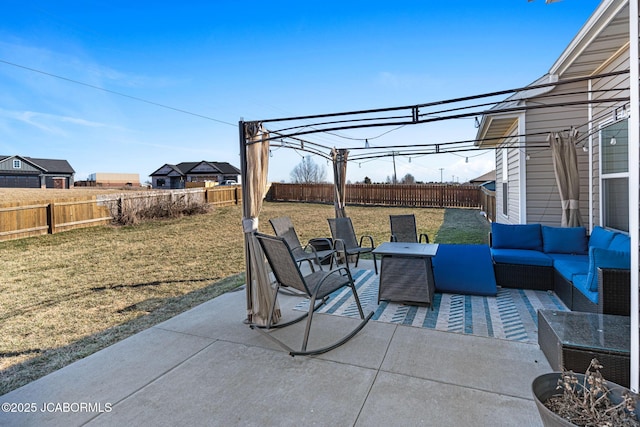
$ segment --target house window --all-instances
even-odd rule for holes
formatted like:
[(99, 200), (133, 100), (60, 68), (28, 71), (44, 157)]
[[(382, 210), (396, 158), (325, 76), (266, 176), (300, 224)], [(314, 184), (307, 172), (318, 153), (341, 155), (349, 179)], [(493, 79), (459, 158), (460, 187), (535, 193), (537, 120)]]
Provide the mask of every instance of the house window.
[(602, 222), (605, 227), (622, 231), (629, 232), (629, 196), (628, 141), (628, 120), (623, 120), (601, 127), (600, 134), (601, 194), (601, 202)]
[(17, 159), (14, 159), (13, 162), (13, 168), (16, 169), (20, 169), (21, 167), (21, 160)]

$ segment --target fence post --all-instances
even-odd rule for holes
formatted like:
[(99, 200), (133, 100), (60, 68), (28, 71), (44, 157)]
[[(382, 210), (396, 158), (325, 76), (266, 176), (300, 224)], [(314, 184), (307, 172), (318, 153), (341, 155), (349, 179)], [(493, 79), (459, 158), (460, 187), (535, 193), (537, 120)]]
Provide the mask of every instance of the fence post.
[(53, 234), (56, 232), (55, 215), (55, 203), (52, 202), (47, 205), (47, 214), (48, 230), (49, 234)]

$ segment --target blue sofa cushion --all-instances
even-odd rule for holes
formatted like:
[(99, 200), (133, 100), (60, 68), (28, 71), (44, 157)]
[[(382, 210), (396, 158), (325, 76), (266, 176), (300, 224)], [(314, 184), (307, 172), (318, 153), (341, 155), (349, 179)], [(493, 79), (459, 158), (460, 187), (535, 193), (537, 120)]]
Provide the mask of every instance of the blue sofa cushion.
[(589, 240), (589, 247), (608, 248), (615, 234), (615, 233), (607, 230), (599, 226), (595, 226), (592, 231)]
[(589, 268), (589, 262), (588, 255), (579, 255), (557, 254), (551, 254), (549, 255), (553, 260), (553, 265), (555, 270), (570, 282), (573, 282), (574, 276), (577, 275), (584, 275), (586, 280)]
[(558, 227), (542, 226), (542, 231), (543, 249), (545, 253), (583, 254), (588, 254), (588, 242), (586, 228), (582, 227)]
[(617, 251), (595, 247), (591, 247), (589, 250), (589, 267), (587, 281), (587, 289), (593, 292), (598, 292), (598, 268), (625, 269), (630, 269), (630, 251), (626, 252), (622, 251)]
[(624, 252), (630, 252), (630, 236), (620, 233), (616, 233), (608, 247), (609, 250), (612, 250)]
[(589, 300), (595, 304), (598, 304), (598, 292), (591, 291), (587, 282), (587, 275), (575, 275), (573, 279), (573, 285), (575, 289), (576, 289), (589, 299)]
[(497, 286), (490, 251), (488, 245), (474, 244), (440, 244), (436, 255), (432, 260), (435, 285), (437, 292), (476, 295), (496, 296), (497, 292)]
[(554, 264), (552, 258), (542, 252), (534, 250), (512, 249), (500, 249), (492, 248), (491, 252), (494, 262), (499, 263), (525, 265), (546, 266), (550, 267)]
[(506, 224), (492, 223), (492, 247), (498, 249), (522, 249), (542, 251), (542, 237), (540, 224)]
[(564, 254), (550, 253), (546, 255), (553, 259), (554, 267), (556, 262), (561, 261), (566, 261), (584, 263), (585, 268), (584, 269), (584, 273), (585, 275), (588, 269), (589, 257), (587, 254), (582, 255), (582, 254), (577, 255), (575, 254)]

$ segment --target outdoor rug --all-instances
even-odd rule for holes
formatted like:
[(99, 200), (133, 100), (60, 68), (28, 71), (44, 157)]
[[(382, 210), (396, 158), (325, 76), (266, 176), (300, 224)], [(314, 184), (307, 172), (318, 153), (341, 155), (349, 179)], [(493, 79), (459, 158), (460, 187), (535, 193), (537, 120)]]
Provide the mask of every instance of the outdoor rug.
[[(462, 295), (436, 292), (434, 296), (433, 308), (381, 301), (378, 305), (378, 276), (371, 270), (353, 269), (352, 272), (360, 300), (366, 312), (374, 310), (372, 320), (427, 328), (444, 331), (531, 343), (537, 343), (537, 309), (569, 310), (553, 292), (547, 291), (514, 289), (498, 287), (497, 296)], [(358, 312), (350, 289), (344, 288), (331, 294), (328, 302), (316, 312), (351, 317), (358, 317)], [(306, 298), (295, 306), (296, 310), (307, 311), (310, 303)]]

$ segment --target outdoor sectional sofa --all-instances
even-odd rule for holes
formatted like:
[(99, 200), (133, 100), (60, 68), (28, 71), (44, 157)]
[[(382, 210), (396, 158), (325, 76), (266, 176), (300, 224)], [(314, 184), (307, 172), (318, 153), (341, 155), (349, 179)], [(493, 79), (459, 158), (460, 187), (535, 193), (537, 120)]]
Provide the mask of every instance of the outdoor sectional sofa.
[(596, 226), (589, 237), (584, 227), (551, 227), (538, 224), (513, 225), (493, 223), (489, 238), (491, 253), (497, 284), (504, 287), (555, 291), (568, 308), (574, 311), (594, 312), (607, 314), (630, 315), (630, 238), (626, 234), (612, 231)]

